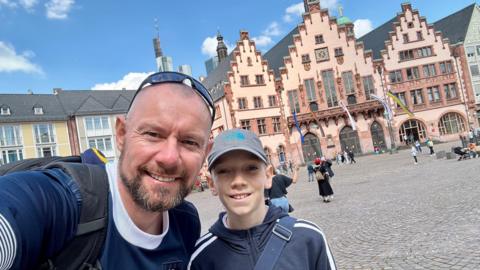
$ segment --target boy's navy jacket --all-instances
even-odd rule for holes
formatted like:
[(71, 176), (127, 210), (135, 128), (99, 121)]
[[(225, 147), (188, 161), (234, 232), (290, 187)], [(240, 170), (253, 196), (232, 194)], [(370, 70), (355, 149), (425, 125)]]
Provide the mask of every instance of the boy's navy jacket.
[[(226, 228), (223, 221), (225, 213), (221, 213), (219, 218), (215, 224), (210, 228), (208, 233), (201, 237), (197, 242), (195, 251), (191, 258), (189, 265), (189, 269), (196, 270), (213, 270), (217, 269), (240, 270), (244, 270), (253, 269), (271, 234), (277, 219), (287, 215), (278, 208), (270, 205), (263, 223), (247, 230), (233, 230)], [(292, 238), (286, 245), (273, 269), (315, 269), (319, 270), (336, 269), (333, 257), (328, 246), (323, 232), (314, 224), (308, 221), (297, 219), (294, 228)]]
[[(9, 269), (36, 269), (38, 264), (55, 255), (75, 236), (81, 208), (82, 197), (77, 184), (69, 176), (59, 169), (17, 172), (0, 177), (0, 270)], [(191, 203), (185, 202), (168, 211), (169, 219), (169, 230), (158, 247), (151, 250), (141, 248), (127, 242), (117, 230), (110, 210), (107, 238), (104, 244), (100, 261), (104, 269), (186, 269), (189, 258), (194, 249), (194, 244), (200, 234), (200, 225), (197, 211)], [(110, 208), (112, 209), (110, 196), (109, 200)]]

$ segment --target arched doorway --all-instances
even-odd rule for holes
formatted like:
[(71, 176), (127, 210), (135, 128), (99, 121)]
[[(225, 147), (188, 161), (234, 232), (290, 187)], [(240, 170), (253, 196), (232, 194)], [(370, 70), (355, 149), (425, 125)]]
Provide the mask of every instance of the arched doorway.
[[(421, 122), (417, 120), (413, 119), (412, 119), (405, 121), (402, 125), (399, 132), (401, 142), (407, 142), (412, 143), (419, 139), (420, 143), (426, 139), (426, 130), (425, 125)], [(406, 141), (405, 140), (406, 137)]]
[(342, 151), (345, 151), (347, 148), (357, 154), (361, 153), (360, 141), (359, 140), (358, 133), (349, 126), (345, 126), (340, 132), (340, 140)]
[(384, 150), (387, 149), (385, 138), (382, 126), (376, 121), (374, 121), (371, 126), (370, 128), (373, 145), (375, 148), (375, 146), (379, 148)]
[(307, 163), (312, 162), (317, 157), (321, 157), (322, 153), (320, 143), (318, 137), (311, 133), (307, 133), (304, 137), (304, 143), (302, 146), (303, 153), (305, 162)]

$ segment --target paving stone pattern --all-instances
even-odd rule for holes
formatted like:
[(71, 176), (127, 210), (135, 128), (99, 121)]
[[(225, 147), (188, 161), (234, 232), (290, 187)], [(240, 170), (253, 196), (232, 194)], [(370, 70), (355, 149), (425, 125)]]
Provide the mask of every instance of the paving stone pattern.
[[(387, 154), (359, 157), (356, 164), (334, 166), (335, 176), (331, 181), (335, 194), (334, 200), (327, 204), (322, 202), (315, 182), (307, 182), (306, 168), (301, 168), (299, 183), (289, 188), (288, 196), (295, 209), (293, 216), (310, 220), (318, 224), (325, 232), (339, 269), (480, 269), (480, 158), (462, 161), (441, 159), (423, 154), (418, 155), (419, 164), (415, 165), (408, 149), (392, 155)], [(200, 211), (203, 233), (213, 224), (222, 208), (218, 198), (213, 196), (207, 191), (189, 195), (189, 200), (196, 204)], [(449, 150), (453, 144), (436, 145), (436, 150)]]

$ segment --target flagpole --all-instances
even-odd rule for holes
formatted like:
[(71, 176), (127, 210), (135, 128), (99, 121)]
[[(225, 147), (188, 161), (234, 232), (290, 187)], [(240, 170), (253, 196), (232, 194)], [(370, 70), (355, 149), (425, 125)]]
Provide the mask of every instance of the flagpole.
[[(391, 116), (392, 117), (386, 117), (387, 119), (388, 130), (391, 144), (390, 147), (390, 154), (393, 154), (393, 152), (396, 152), (396, 147), (395, 138), (393, 134), (392, 120), (394, 116), (393, 117), (393, 112)], [(381, 66), (378, 66), (378, 69), (377, 69), (380, 76), (381, 85), (384, 98), (385, 101), (387, 106), (389, 106), (388, 102), (387, 102), (385, 89), (383, 79), (382, 71), (383, 71)], [(385, 111), (384, 113), (385, 117), (388, 112), (386, 111)]]

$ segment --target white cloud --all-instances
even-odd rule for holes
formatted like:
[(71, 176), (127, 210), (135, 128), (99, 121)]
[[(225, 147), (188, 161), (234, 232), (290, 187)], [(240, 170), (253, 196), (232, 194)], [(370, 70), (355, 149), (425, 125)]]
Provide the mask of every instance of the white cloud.
[(257, 47), (265, 47), (269, 45), (273, 42), (271, 38), (271, 37), (264, 35), (260, 35), (262, 36), (254, 37), (252, 39)]
[[(212, 57), (216, 55), (217, 55), (216, 49), (218, 44), (217, 38), (215, 34), (214, 36), (205, 38), (205, 40), (203, 41), (201, 50), (203, 55), (204, 54), (208, 56), (208, 57)], [(228, 42), (229, 41), (224, 40), (224, 42), (227, 47), (227, 51), (230, 52), (234, 47), (233, 45)]]
[(266, 36), (278, 36), (282, 34), (281, 30), (280, 29), (279, 24), (275, 21), (274, 20), (263, 32), (263, 34)]
[(66, 19), (68, 16), (68, 14), (72, 7), (75, 1), (76, 0), (50, 0), (45, 4), (46, 10), (46, 14), (47, 18), (52, 19)]
[(368, 19), (356, 19), (354, 23), (354, 30), (356, 38), (358, 38), (373, 30), (373, 26), (371, 21)]
[(21, 6), (25, 8), (27, 11), (31, 11), (34, 6), (38, 3), (38, 0), (19, 0)]
[(43, 75), (44, 73), (41, 67), (36, 64), (32, 63), (29, 58), (36, 56), (32, 51), (26, 51), (21, 54), (17, 54), (14, 47), (4, 42), (0, 41), (0, 72), (20, 72), (38, 74)]
[(18, 5), (16, 3), (10, 0), (0, 0), (0, 7), (3, 6), (5, 6), (9, 8), (14, 8)]
[(334, 9), (336, 8), (338, 4), (338, 0), (322, 0), (320, 3), (321, 8), (323, 9), (325, 8), (330, 9)]
[(283, 20), (288, 23), (293, 21), (294, 19), (294, 17), (300, 17), (305, 11), (303, 2), (301, 2), (296, 4), (295, 4), (288, 7), (287, 8), (285, 11), (285, 15), (283, 16)]
[(123, 77), (123, 78), (116, 82), (106, 83), (100, 83), (95, 85), (90, 89), (95, 90), (120, 90), (124, 89), (131, 90), (136, 90), (142, 81), (149, 75), (153, 73), (154, 72), (146, 73), (141, 73), (131, 72), (127, 74)]

